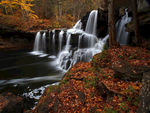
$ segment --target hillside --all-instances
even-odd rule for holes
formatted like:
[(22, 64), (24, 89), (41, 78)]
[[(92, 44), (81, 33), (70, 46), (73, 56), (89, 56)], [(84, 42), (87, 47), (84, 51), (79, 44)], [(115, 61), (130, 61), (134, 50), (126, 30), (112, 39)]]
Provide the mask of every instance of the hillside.
[(59, 113), (60, 112), (83, 112), (90, 113), (94, 112), (99, 113), (97, 112), (106, 113), (128, 113), (126, 112), (134, 113), (138, 110), (138, 106), (140, 102), (139, 97), (139, 92), (142, 85), (142, 79), (143, 75), (146, 76), (146, 72), (149, 71), (150, 66), (150, 62), (149, 58), (150, 54), (150, 51), (141, 48), (135, 47), (120, 47), (122, 48), (117, 48), (105, 50), (101, 53), (94, 56), (91, 62), (87, 63), (82, 62), (78, 63), (69, 70), (64, 76), (64, 77), (58, 86), (52, 86), (48, 88), (45, 92), (43, 96), (40, 100), (36, 108), (33, 112), (38, 113), (55, 112)]

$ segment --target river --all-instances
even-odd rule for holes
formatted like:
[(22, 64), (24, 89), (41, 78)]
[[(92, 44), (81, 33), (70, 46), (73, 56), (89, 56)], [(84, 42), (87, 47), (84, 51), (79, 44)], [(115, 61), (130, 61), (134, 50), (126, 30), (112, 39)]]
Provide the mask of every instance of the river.
[(41, 57), (34, 55), (30, 54), (29, 50), (10, 50), (6, 51), (0, 51), (0, 93), (11, 92), (14, 94), (18, 95), (23, 97), (27, 103), (30, 103), (30, 106), (27, 107), (34, 107), (35, 103), (37, 103), (37, 102), (41, 95), (44, 91), (44, 89), (50, 85), (56, 84), (59, 83), (59, 82), (64, 74), (65, 73), (58, 69), (57, 69), (54, 62), (55, 59), (53, 58), (49, 58), (49, 56), (45, 56)]

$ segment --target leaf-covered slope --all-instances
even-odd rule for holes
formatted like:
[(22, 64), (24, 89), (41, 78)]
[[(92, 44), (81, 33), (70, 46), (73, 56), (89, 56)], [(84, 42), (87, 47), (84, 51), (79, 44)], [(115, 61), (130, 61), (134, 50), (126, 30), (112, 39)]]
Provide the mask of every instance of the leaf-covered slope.
[[(90, 113), (94, 112), (109, 113), (128, 113), (126, 112), (134, 113), (137, 111), (139, 100), (139, 91), (142, 85), (141, 82), (142, 77), (138, 78), (140, 76), (150, 68), (150, 52), (144, 49), (140, 48), (126, 47), (117, 48), (106, 50), (101, 53), (96, 55), (91, 62), (87, 63), (81, 62), (75, 65), (66, 73), (59, 86), (49, 87), (45, 92), (43, 96), (40, 100), (37, 107), (33, 112), (38, 113), (44, 113), (48, 112), (53, 113), (68, 113), (75, 112)], [(129, 70), (128, 66), (132, 69)], [(130, 75), (133, 76), (134, 77), (130, 77)]]

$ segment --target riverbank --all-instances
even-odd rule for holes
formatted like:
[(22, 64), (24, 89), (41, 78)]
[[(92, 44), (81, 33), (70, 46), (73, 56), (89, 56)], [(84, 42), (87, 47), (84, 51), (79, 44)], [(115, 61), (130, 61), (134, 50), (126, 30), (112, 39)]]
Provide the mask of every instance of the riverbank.
[(134, 113), (138, 110), (139, 104), (141, 101), (139, 97), (139, 93), (142, 86), (141, 82), (144, 74), (145, 73), (150, 71), (150, 61), (149, 57), (150, 55), (150, 51), (142, 48), (136, 47), (122, 47), (120, 48), (108, 49), (94, 56), (91, 62), (87, 63), (82, 62), (78, 63), (69, 70), (65, 75), (60, 84), (60, 85), (47, 88), (44, 94), (40, 100), (37, 106), (33, 111), (35, 113), (58, 112), (84, 112), (88, 113), (93, 112), (112, 113), (125, 113), (127, 112)]
[(31, 50), (33, 47), (33, 40), (29, 41), (27, 39), (23, 39), (19, 38), (21, 39), (11, 38), (4, 38), (0, 37), (0, 50), (14, 50), (27, 49)]

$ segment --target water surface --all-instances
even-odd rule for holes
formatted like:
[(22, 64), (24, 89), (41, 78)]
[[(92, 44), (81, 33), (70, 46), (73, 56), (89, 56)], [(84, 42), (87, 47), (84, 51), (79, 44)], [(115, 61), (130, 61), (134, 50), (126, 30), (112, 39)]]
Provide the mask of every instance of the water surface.
[(59, 82), (64, 74), (65, 73), (58, 69), (57, 69), (54, 62), (55, 59), (46, 55), (42, 57), (41, 57), (37, 55), (33, 55), (28, 52), (29, 50), (11, 50), (7, 51), (0, 51), (0, 93), (11, 92), (15, 94), (29, 99), (37, 100), (41, 97), (40, 96), (44, 91), (44, 89), (50, 85), (54, 84)]

